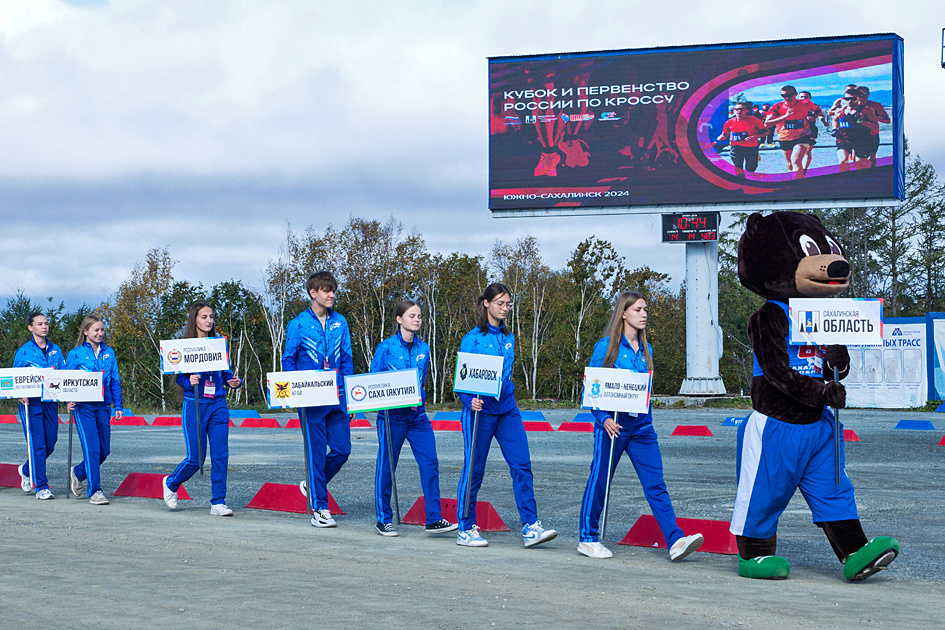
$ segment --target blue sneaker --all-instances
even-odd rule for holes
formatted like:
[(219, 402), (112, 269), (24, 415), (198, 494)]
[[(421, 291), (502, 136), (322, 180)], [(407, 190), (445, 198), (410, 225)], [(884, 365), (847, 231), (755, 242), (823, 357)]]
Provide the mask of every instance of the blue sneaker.
[(457, 545), (471, 547), (487, 547), (488, 543), (479, 533), (479, 527), (474, 525), (471, 529), (458, 531), (457, 536)]
[(534, 523), (524, 525), (522, 531), (524, 546), (529, 547), (535, 546), (554, 539), (557, 535), (556, 530), (542, 528), (540, 520)]

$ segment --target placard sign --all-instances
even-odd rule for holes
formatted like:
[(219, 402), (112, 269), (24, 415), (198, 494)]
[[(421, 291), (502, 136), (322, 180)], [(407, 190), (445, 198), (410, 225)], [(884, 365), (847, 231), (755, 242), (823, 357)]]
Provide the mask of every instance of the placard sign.
[(613, 412), (644, 413), (649, 411), (650, 394), (652, 375), (648, 372), (642, 373), (616, 368), (585, 367), (582, 403), (583, 408)]
[(454, 391), (478, 396), (482, 395), (499, 398), (503, 371), (503, 357), (471, 353), (458, 352), (454, 380)]
[(103, 381), (103, 373), (99, 371), (69, 370), (43, 370), (43, 376), (42, 401), (71, 402), (100, 402), (104, 400)]
[(415, 369), (353, 375), (344, 377), (348, 412), (373, 411), (388, 409), (419, 406), (422, 402), (418, 371)]
[(42, 380), (45, 369), (30, 367), (0, 368), (0, 398), (4, 399), (13, 398), (36, 398), (42, 396)]
[(267, 373), (267, 400), (269, 408), (307, 407), (333, 405), (338, 404), (338, 392), (336, 378), (336, 372), (332, 370), (308, 370), (304, 371), (278, 372)]
[(878, 298), (791, 298), (789, 302), (790, 320), (790, 344), (795, 345), (846, 345), (883, 346), (882, 300)]
[(160, 350), (162, 373), (167, 374), (196, 373), (229, 369), (229, 359), (226, 338), (218, 338), (191, 338), (160, 341)]

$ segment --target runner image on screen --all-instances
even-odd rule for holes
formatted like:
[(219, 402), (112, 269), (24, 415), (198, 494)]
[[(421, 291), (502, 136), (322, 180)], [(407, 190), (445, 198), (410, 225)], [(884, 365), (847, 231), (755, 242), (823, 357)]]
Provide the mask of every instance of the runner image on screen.
[[(812, 149), (804, 156), (803, 165), (805, 173), (810, 167), (813, 151), (813, 147), (816, 143), (819, 133), (816, 123), (819, 118), (827, 129), (827, 120), (821, 107), (814, 104), (815, 109), (808, 111), (807, 115), (812, 143)], [(813, 104), (810, 91), (802, 91), (798, 93), (798, 100), (809, 102)]]
[(748, 102), (735, 103), (733, 110), (734, 117), (727, 120), (723, 127), (722, 133), (717, 138), (718, 142), (729, 141), (731, 146), (730, 158), (735, 168), (736, 176), (745, 177), (745, 171), (755, 172), (758, 166), (760, 137), (765, 136), (766, 128), (763, 122), (749, 114), (752, 110), (752, 103)]
[(775, 131), (781, 148), (785, 157), (787, 170), (793, 172), (795, 180), (805, 177), (804, 158), (811, 148), (814, 141), (810, 135), (810, 126), (808, 122), (808, 112), (817, 107), (808, 101), (802, 101), (797, 98), (797, 89), (791, 85), (786, 85), (780, 90), (783, 101), (772, 106), (765, 120), (766, 125), (775, 125)]
[[(871, 109), (876, 119), (877, 123), (890, 124), (891, 120), (882, 104), (875, 101), (869, 100), (870, 92), (869, 88), (865, 86), (859, 86), (860, 98), (860, 103), (864, 104), (867, 108)], [(880, 145), (879, 124), (875, 128), (871, 128), (871, 135), (868, 148), (870, 152), (870, 160), (871, 166), (876, 166), (876, 155)]]
[(836, 111), (833, 118), (839, 167), (840, 172), (847, 172), (854, 166), (858, 168), (869, 168), (871, 164), (870, 158), (872, 154), (871, 135), (873, 129), (878, 129), (878, 124), (872, 109), (862, 102), (859, 88), (848, 88), (842, 98), (845, 104), (842, 108)]

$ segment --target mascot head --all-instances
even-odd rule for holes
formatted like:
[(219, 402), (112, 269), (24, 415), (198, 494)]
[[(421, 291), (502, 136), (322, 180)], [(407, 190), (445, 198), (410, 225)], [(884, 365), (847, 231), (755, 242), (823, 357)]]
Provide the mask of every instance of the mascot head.
[(738, 243), (738, 273), (741, 284), (751, 291), (766, 298), (783, 300), (802, 297), (816, 298), (831, 297), (843, 291), (850, 285), (851, 270), (843, 249), (836, 238), (827, 230), (815, 215), (790, 212), (776, 212), (766, 216), (754, 212), (748, 219), (746, 229)]

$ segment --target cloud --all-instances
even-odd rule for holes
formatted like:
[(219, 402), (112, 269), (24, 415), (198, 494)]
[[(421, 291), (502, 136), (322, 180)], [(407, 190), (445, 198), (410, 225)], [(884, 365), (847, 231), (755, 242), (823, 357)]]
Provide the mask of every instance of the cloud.
[[(0, 216), (6, 228), (0, 237), (0, 296), (21, 288), (33, 295), (108, 296), (149, 248), (169, 245), (181, 275), (206, 285), (236, 277), (258, 285), (259, 271), (277, 252), (287, 220), (293, 227), (343, 225), (350, 214), (383, 220), (392, 215), (424, 234), (431, 249), (487, 254), (496, 238), (512, 241), (528, 233), (538, 237), (550, 265), (562, 266), (576, 243), (592, 234), (612, 240), (622, 254), (683, 280), (683, 250), (659, 244), (658, 217), (491, 219), (487, 209), (487, 56), (833, 35), (839, 26), (811, 19), (809, 10), (765, 20), (736, 1), (647, 3), (594, 0), (577, 4), (522, 1), (332, 3), (289, 0), (211, 2), (128, 0), (119, 3), (46, 0), (0, 0), (0, 152)], [(939, 32), (927, 30), (922, 10), (889, 13), (887, 3), (863, 0), (855, 13), (845, 12), (842, 27), (849, 34), (891, 29), (906, 37), (906, 130), (912, 150), (943, 171), (945, 149), (938, 140)]]

